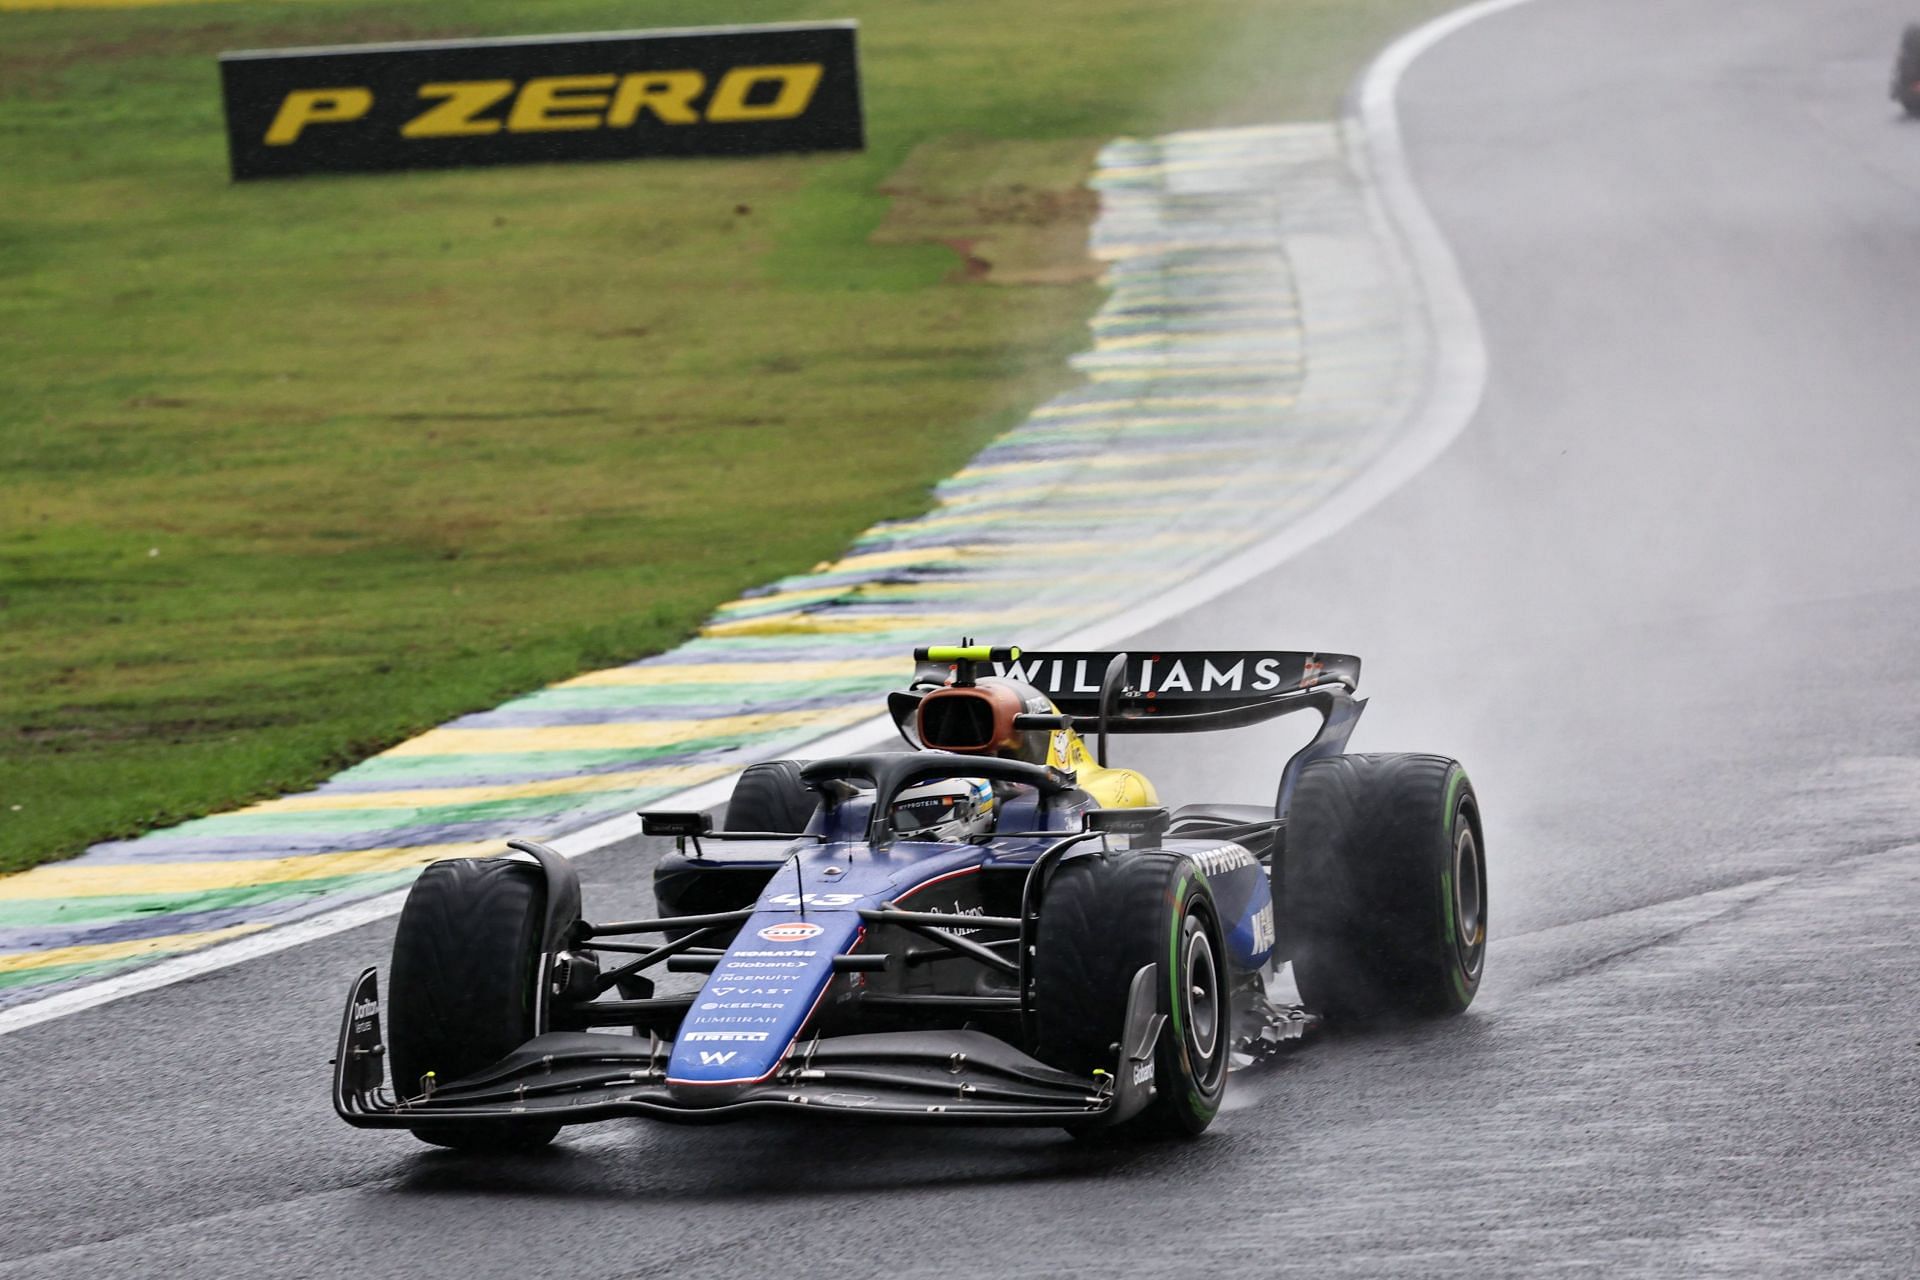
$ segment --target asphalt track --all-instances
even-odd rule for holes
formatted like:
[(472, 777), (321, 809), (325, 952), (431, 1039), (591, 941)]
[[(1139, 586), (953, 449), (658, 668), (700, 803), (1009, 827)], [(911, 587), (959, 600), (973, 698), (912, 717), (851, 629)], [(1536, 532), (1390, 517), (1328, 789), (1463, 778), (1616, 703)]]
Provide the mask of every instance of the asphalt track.
[[(598, 1125), (543, 1156), (491, 1162), (427, 1153), (401, 1137), (348, 1131), (325, 1110), (325, 1058), (344, 978), (386, 951), (390, 921), (0, 1038), (8, 1105), (0, 1122), (0, 1275), (649, 1275), (1911, 1274), (1920, 1268), (1920, 782), (1920, 524), (1914, 513), (1920, 371), (1911, 330), (1920, 281), (1920, 128), (1899, 123), (1881, 91), (1904, 10), (1897, 0), (1540, 0), (1466, 29), (1416, 63), (1401, 93), (1415, 172), (1477, 301), (1493, 369), (1483, 412), (1437, 464), (1345, 532), (1219, 603), (1142, 639), (1156, 645), (1302, 644), (1363, 653), (1374, 703), (1355, 746), (1446, 750), (1468, 761), (1488, 813), (1496, 934), (1488, 985), (1471, 1015), (1450, 1025), (1330, 1041), (1236, 1081), (1233, 1107), (1202, 1143), (1128, 1151), (1079, 1146), (1042, 1134), (849, 1133), (766, 1124), (703, 1130)], [(1205, 748), (1134, 750), (1169, 795), (1258, 799), (1273, 783), (1283, 742), (1249, 733), (1223, 787)], [(647, 851), (631, 847), (584, 861), (591, 902), (633, 904)]]

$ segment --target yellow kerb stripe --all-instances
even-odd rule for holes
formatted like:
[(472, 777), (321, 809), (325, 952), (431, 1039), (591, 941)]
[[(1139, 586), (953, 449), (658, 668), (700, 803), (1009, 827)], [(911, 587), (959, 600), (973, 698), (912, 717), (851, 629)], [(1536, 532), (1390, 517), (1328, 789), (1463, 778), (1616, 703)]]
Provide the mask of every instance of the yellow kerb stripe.
[(0, 974), (71, 964), (104, 962), (195, 949), (258, 931), (268, 927), (264, 924), (244, 924), (223, 929), (112, 943), (78, 945), (25, 952), (0, 954)]
[(900, 658), (846, 660), (826, 662), (768, 662), (638, 666), (614, 668), (585, 674), (552, 686), (558, 688), (621, 686), (662, 686), (696, 684), (726, 685), (797, 682), (889, 675), (899, 675), (903, 680), (910, 671), (911, 657), (903, 654)]
[[(928, 614), (889, 614), (837, 616), (833, 613), (783, 613), (714, 624), (702, 629), (701, 634), (708, 637), (733, 637), (759, 635), (816, 635), (871, 634), (895, 631), (939, 633), (977, 626), (981, 615), (977, 612)], [(1048, 616), (1082, 611), (1074, 608), (1006, 610), (995, 614), (996, 626), (1014, 626)], [(796, 712), (791, 715), (825, 714)]]
[(693, 766), (674, 766), (508, 784), (355, 793), (349, 792), (304, 794), (285, 797), (248, 807), (240, 812), (247, 815), (286, 813), (402, 809), (481, 803), (491, 801), (592, 794), (662, 786), (677, 787), (692, 786), (728, 773), (736, 766), (724, 763)]
[(37, 900), (71, 897), (184, 893), (229, 889), (356, 874), (397, 871), (447, 857), (494, 855), (505, 851), (504, 840), (371, 849), (270, 859), (104, 865), (77, 863), (42, 866), (0, 880), (0, 901)]
[(768, 733), (810, 725), (851, 723), (874, 714), (872, 707), (863, 706), (782, 712), (692, 720), (648, 721), (549, 727), (482, 729), (433, 729), (382, 754), (384, 758), (493, 753), (536, 753), (545, 751), (638, 749), (674, 745), (699, 739)]
[[(853, 572), (923, 564), (935, 561), (955, 561), (993, 555), (998, 549), (992, 546), (965, 545), (950, 547), (909, 549), (849, 556), (837, 561), (816, 566), (814, 572), (823, 574)], [(911, 527), (918, 528), (918, 522), (912, 522)]]
[(968, 479), (1032, 472), (1043, 468), (1072, 472), (1083, 470), (1132, 470), (1164, 467), (1170, 463), (1190, 463), (1198, 457), (1219, 460), (1264, 457), (1271, 454), (1271, 448), (1251, 448), (1239, 442), (1190, 449), (1128, 453), (1082, 458), (1071, 458), (970, 467), (957, 474)]

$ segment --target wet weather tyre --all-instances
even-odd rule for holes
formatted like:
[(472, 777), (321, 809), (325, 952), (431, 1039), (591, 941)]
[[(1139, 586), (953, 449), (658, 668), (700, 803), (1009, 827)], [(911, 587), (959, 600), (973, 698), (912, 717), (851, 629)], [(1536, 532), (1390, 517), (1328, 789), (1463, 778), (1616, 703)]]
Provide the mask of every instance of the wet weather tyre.
[[(448, 860), (430, 864), (410, 889), (397, 928), (389, 976), (388, 1033), (395, 1089), (402, 1097), (418, 1095), (429, 1072), (442, 1085), (493, 1063), (538, 1033), (535, 1004), (546, 904), (546, 884), (540, 869), (513, 858)], [(412, 1132), (425, 1143), (465, 1150), (513, 1150), (543, 1146), (556, 1136), (560, 1126), (543, 1124), (442, 1123), (415, 1127)]]
[(805, 830), (817, 808), (818, 796), (800, 780), (801, 761), (777, 760), (751, 765), (743, 772), (728, 804), (725, 826), (728, 830), (799, 834)]
[(1903, 33), (1901, 49), (1894, 73), (1893, 95), (1909, 116), (1920, 117), (1920, 25), (1909, 25)]
[(1039, 1059), (1076, 1075), (1116, 1071), (1132, 979), (1144, 965), (1157, 964), (1157, 1010), (1167, 1018), (1155, 1050), (1156, 1095), (1143, 1112), (1125, 1125), (1123, 1132), (1188, 1137), (1204, 1132), (1220, 1108), (1229, 1067), (1232, 1015), (1227, 956), (1218, 911), (1206, 881), (1186, 859), (1158, 850), (1073, 858), (1060, 866), (1046, 887), (1040, 908), (1033, 965), (1033, 996)]
[(1433, 754), (1341, 755), (1312, 765), (1302, 773), (1289, 813), (1285, 881), (1295, 980), (1304, 1004), (1336, 1025), (1458, 1014), (1470, 1006), (1483, 974), (1488, 921), (1484, 847), (1475, 792), (1459, 763)]

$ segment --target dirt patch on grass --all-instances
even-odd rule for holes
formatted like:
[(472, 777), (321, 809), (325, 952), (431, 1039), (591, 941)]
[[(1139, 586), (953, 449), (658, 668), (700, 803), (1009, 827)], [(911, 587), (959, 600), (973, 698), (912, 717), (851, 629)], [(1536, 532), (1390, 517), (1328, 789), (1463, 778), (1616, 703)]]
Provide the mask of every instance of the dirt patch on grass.
[(1072, 284), (1097, 278), (1100, 266), (1087, 254), (1087, 230), (1100, 209), (1098, 196), (1083, 185), (1100, 143), (1094, 140), (1022, 141), (950, 136), (921, 143), (879, 189), (891, 199), (888, 214), (870, 238), (875, 244), (941, 243), (962, 259), (954, 277), (961, 281), (1008, 285)]

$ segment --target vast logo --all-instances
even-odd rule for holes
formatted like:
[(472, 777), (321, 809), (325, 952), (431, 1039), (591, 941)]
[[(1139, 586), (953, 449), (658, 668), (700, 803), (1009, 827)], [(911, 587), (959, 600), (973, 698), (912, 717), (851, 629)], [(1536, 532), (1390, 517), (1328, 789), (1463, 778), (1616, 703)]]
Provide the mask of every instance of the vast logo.
[(235, 178), (556, 160), (859, 148), (864, 144), (853, 23), (832, 23), (235, 53), (221, 56), (231, 161)]

